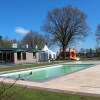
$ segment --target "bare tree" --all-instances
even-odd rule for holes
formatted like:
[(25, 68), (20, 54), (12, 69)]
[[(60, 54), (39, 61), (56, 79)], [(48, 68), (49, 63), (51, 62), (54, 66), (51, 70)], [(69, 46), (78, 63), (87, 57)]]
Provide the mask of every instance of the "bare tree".
[(67, 6), (67, 7), (60, 8), (56, 8), (51, 11), (50, 10), (47, 14), (47, 18), (45, 20), (44, 24), (42, 28), (44, 32), (48, 33), (50, 35), (52, 42), (56, 43), (61, 47), (63, 48), (63, 56), (65, 60), (65, 52), (64, 52), (67, 47), (72, 44), (76, 42), (74, 41), (81, 39), (81, 40), (88, 35), (88, 33), (89, 27), (87, 26), (86, 19), (86, 15), (78, 9), (76, 8), (72, 8), (71, 6)]
[(2, 40), (2, 36), (0, 36), (0, 42)]
[(38, 48), (41, 48), (39, 49), (43, 48), (44, 44), (45, 44), (45, 40), (43, 36), (36, 32), (31, 30), (28, 34), (27, 33), (21, 41), (22, 44), (20, 45), (24, 45), (28, 44), (30, 46), (28, 47), (32, 49), (33, 47), (34, 49), (37, 44)]
[(100, 23), (97, 27), (96, 34), (95, 34), (97, 45), (98, 48), (100, 45)]
[(44, 33), (45, 44), (50, 48), (54, 46), (54, 42), (52, 41), (51, 34), (47, 33), (45, 35)]
[(42, 49), (44, 46), (46, 42), (45, 37), (41, 36), (43, 35), (37, 34), (35, 38), (34, 39), (34, 45), (37, 45), (39, 49)]
[(31, 31), (27, 34), (26, 34), (22, 40), (22, 42), (23, 44), (21, 45), (26, 44), (24, 45), (28, 44), (30, 48), (34, 48), (34, 38), (36, 34), (36, 32)]

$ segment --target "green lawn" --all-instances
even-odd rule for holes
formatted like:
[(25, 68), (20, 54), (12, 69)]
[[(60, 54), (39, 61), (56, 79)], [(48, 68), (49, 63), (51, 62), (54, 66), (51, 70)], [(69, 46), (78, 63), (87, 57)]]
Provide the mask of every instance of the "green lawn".
[[(91, 97), (83, 96), (75, 95), (63, 93), (51, 92), (40, 90), (31, 89), (25, 88), (26, 89), (22, 92), (21, 93), (18, 97), (17, 94), (12, 100), (100, 100), (100, 98), (95, 97)], [(15, 87), (17, 86), (13, 87), (7, 90), (7, 91), (5, 92), (10, 94), (14, 92), (14, 91), (18, 91), (15, 93), (17, 93), (23, 89), (20, 87)], [(9, 97), (9, 99), (6, 99), (9, 100), (10, 99), (11, 100)]]
[(66, 62), (49, 62), (51, 63), (46, 62), (44, 63), (40, 63), (36, 64), (38, 63), (26, 65), (14, 66), (4, 68), (0, 68), (0, 72), (7, 71), (15, 70), (27, 68), (37, 67), (42, 66), (55, 64), (64, 63)]
[(100, 58), (82, 58), (79, 60), (84, 61), (99, 61), (100, 59)]

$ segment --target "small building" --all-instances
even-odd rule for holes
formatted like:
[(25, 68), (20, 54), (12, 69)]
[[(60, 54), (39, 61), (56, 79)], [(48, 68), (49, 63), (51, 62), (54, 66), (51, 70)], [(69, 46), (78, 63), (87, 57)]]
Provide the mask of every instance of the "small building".
[(38, 62), (40, 58), (39, 59), (40, 50), (34, 49), (33, 50), (20, 48), (0, 48), (0, 64), (12, 63), (17, 64), (33, 63), (34, 63)]
[(42, 51), (41, 54), (42, 55), (41, 58), (42, 60), (42, 58), (46, 60), (50, 60), (51, 59), (55, 60), (56, 58), (56, 53), (52, 51), (45, 45), (43, 49), (40, 51)]

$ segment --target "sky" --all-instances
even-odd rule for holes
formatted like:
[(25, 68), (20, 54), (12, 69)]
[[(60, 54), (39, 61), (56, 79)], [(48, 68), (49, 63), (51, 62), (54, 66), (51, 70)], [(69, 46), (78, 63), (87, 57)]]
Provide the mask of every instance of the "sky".
[[(0, 35), (2, 35), (4, 37), (9, 37), (11, 39), (15, 38), (19, 40), (23, 38), (23, 37), (30, 29), (39, 32), (40, 34), (44, 34), (44, 33), (41, 29), (41, 28), (46, 17), (46, 15), (48, 11), (54, 9), (52, 8), (60, 7), (58, 8), (63, 7), (69, 5), (73, 6), (71, 7), (76, 7), (82, 11), (87, 15), (87, 20), (86, 20), (88, 25), (90, 26), (91, 30), (91, 35), (90, 35), (83, 41), (79, 41), (79, 44), (75, 45), (74, 48), (76, 48), (78, 50), (81, 48), (93, 48), (93, 50), (96, 46), (96, 43), (94, 37), (94, 33), (95, 35), (97, 25), (100, 24), (100, 0), (0, 0)], [(52, 49), (55, 51), (60, 51), (58, 50), (59, 48), (57, 47)]]

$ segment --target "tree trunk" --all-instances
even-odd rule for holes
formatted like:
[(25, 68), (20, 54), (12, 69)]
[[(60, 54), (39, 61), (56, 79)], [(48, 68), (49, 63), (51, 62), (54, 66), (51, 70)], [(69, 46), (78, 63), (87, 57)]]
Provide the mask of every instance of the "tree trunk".
[(63, 46), (63, 58), (65, 61), (66, 57), (65, 53), (66, 49), (66, 46)]

